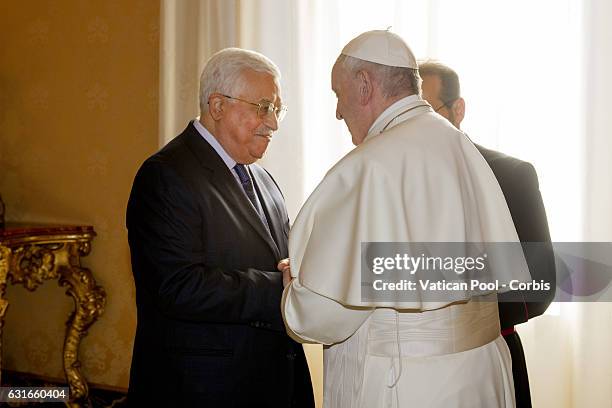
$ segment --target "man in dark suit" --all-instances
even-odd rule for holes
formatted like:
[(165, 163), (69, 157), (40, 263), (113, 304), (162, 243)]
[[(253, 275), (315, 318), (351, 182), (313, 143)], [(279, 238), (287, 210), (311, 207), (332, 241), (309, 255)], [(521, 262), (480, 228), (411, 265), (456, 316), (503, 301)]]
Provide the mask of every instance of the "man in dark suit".
[(276, 267), (279, 260), (287, 257), (288, 217), (281, 192), (269, 173), (255, 163), (264, 153), (285, 112), (280, 99), (280, 74), (277, 67), (262, 54), (234, 48), (223, 50), (212, 56), (203, 70), (200, 87), (200, 118), (189, 123), (186, 129), (157, 153), (146, 160), (136, 175), (127, 208), (128, 236), (136, 288), (137, 326), (133, 352), (128, 399), (131, 406), (156, 407), (314, 407), (313, 393), (303, 348), (286, 335), (280, 311), (283, 275)]
[[(554, 258), (545, 211), (541, 196), (536, 172), (533, 166), (529, 163), (493, 150), (475, 145), (491, 168), (503, 192), (519, 238), (522, 243), (527, 263), (533, 280), (550, 282), (551, 290), (543, 293), (528, 292), (516, 293), (512, 292), (499, 295), (499, 311), (502, 334), (511, 352), (516, 402), (518, 408), (531, 407), (531, 400), (527, 369), (522, 343), (514, 326), (544, 313), (554, 297), (556, 280)], [(454, 70), (437, 62), (426, 62), (419, 65), (419, 71), (423, 81), (422, 86), (423, 98), (429, 102), (434, 110), (459, 129), (465, 114), (465, 102), (461, 96), (458, 76)]]

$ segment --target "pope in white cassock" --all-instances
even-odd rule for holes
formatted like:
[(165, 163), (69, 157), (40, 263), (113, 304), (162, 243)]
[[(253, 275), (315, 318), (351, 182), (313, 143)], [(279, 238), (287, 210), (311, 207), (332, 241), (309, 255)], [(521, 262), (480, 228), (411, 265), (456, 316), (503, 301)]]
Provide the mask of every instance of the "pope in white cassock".
[[(332, 88), (337, 97), (337, 118), (345, 121), (356, 147), (330, 170), (303, 206), (291, 230), (289, 247), (290, 261), (280, 262), (279, 267), (294, 278), (285, 288), (282, 307), (288, 333), (300, 341), (324, 344), (324, 408), (427, 407), (514, 407), (514, 398), (510, 356), (506, 344), (500, 335), (496, 293), (456, 291), (454, 296), (443, 300), (420, 288), (411, 299), (376, 301), (362, 298), (361, 242), (519, 242), (518, 238), (502, 193), (490, 168), (467, 137), (439, 115), (421, 97), (417, 63), (410, 49), (400, 37), (388, 31), (369, 31), (350, 41), (342, 51), (332, 70)], [(530, 281), (530, 276), (519, 246), (520, 260), (511, 266), (493, 262), (488, 271), (491, 279)]]

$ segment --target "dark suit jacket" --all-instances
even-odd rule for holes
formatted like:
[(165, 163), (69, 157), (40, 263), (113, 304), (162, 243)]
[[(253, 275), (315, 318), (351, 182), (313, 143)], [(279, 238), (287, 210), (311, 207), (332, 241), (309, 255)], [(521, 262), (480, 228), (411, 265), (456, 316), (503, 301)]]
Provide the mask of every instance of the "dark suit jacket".
[(270, 175), (258, 165), (249, 166), (270, 227), (270, 236), (241, 187), (223, 161), (190, 123), (185, 131), (144, 162), (135, 178), (127, 209), (127, 223), (135, 284), (138, 320), (130, 376), (129, 402), (139, 406), (256, 407), (314, 407), (311, 383), (303, 349), (285, 334), (280, 308), (282, 277), (276, 266), (279, 260), (287, 257), (288, 217), (281, 192)]
[(539, 187), (536, 171), (530, 163), (511, 157), (499, 152), (475, 145), (488, 163), (497, 179), (505, 198), (519, 238), (522, 243), (532, 243), (523, 246), (526, 259), (532, 279), (537, 281), (541, 279), (551, 283), (551, 290), (543, 294), (539, 292), (524, 292), (518, 295), (523, 297), (525, 301), (517, 302), (506, 302), (518, 294), (499, 294), (499, 309), (500, 319), (502, 330), (524, 322), (529, 319), (543, 314), (554, 298), (556, 282), (554, 257), (546, 215)]

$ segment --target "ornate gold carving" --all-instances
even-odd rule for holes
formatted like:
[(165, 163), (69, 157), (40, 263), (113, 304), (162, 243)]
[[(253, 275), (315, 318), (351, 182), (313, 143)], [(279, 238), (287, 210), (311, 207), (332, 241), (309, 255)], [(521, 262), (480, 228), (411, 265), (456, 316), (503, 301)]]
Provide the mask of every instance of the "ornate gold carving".
[(55, 264), (55, 256), (54, 251), (60, 250), (64, 244), (46, 244), (42, 245), (26, 245), (16, 248), (13, 252), (9, 276), (12, 284), (21, 283), (26, 288), (31, 291), (35, 290), (44, 280), (57, 278), (57, 274)]
[(86, 399), (88, 392), (87, 384), (80, 369), (81, 363), (78, 359), (79, 345), (83, 337), (87, 334), (87, 329), (103, 314), (106, 301), (106, 294), (101, 286), (97, 285), (89, 269), (81, 267), (78, 262), (79, 254), (89, 252), (89, 243), (74, 243), (69, 246), (71, 264), (60, 269), (59, 285), (68, 287), (66, 294), (74, 298), (75, 310), (71, 313), (66, 324), (66, 337), (64, 341), (64, 370), (70, 386), (70, 394), (71, 400), (77, 400)]
[[(80, 407), (82, 402), (86, 401), (88, 394), (88, 385), (80, 370), (81, 363), (78, 358), (79, 344), (89, 328), (104, 311), (106, 295), (104, 289), (98, 285), (89, 269), (81, 267), (80, 258), (89, 254), (91, 247), (91, 240), (96, 234), (92, 231), (77, 235), (64, 236), (24, 237), (18, 241), (11, 241), (5, 246), (0, 245), (0, 334), (7, 302), (3, 298), (7, 277), (14, 284), (22, 284), (29, 290), (33, 291), (45, 280), (59, 278), (59, 285), (67, 287), (66, 294), (74, 299), (75, 308), (67, 319), (63, 355), (64, 370), (70, 389), (70, 400), (67, 405), (73, 407)], [(0, 354), (2, 344), (0, 336)]]
[[(8, 272), (8, 268), (10, 260), (10, 256), (11, 250), (8, 248), (0, 245), (0, 368), (1, 366), (1, 356), (2, 346), (1, 335), (4, 323), (4, 318), (8, 305), (8, 301), (4, 297), (6, 286)], [(0, 384), (1, 382), (1, 371), (0, 373)]]
[(8, 248), (0, 245), (0, 331), (4, 321), (4, 317), (8, 303), (4, 298), (4, 294), (5, 292), (10, 259), (11, 250)]
[(90, 253), (91, 249), (91, 245), (90, 241), (80, 241), (78, 244), (78, 252), (79, 256), (86, 256)]

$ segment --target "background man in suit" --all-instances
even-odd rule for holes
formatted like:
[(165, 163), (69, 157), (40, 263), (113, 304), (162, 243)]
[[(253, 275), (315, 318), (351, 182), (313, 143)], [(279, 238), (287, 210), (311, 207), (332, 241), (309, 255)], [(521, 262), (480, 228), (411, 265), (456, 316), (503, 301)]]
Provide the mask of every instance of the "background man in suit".
[[(524, 245), (526, 258), (532, 278), (537, 281), (541, 279), (551, 283), (552, 290), (544, 295), (536, 295), (538, 301), (504, 302), (506, 296), (517, 296), (513, 293), (506, 293), (499, 295), (499, 310), (502, 333), (511, 353), (514, 384), (517, 407), (531, 407), (531, 400), (526, 363), (523, 348), (518, 334), (514, 329), (514, 325), (525, 322), (529, 319), (543, 314), (554, 297), (555, 277), (555, 267), (548, 226), (544, 207), (539, 189), (537, 175), (533, 166), (529, 163), (480, 146), (475, 145), (488, 163), (499, 183), (509, 208), (520, 242), (537, 242), (542, 244)], [(458, 76), (454, 70), (437, 62), (426, 62), (419, 65), (419, 70), (422, 80), (422, 88), (423, 98), (429, 102), (435, 111), (444, 117), (458, 129), (465, 115), (465, 101), (461, 96)]]
[(281, 103), (279, 70), (273, 62), (259, 53), (230, 47), (213, 55), (203, 70), (200, 87), (200, 118), (191, 122), (181, 134), (144, 162), (135, 178), (127, 209), (127, 223), (135, 284), (138, 320), (130, 376), (129, 401), (136, 406), (258, 407), (314, 407), (311, 382), (302, 346), (292, 341), (285, 333), (280, 310), (283, 276), (276, 268), (277, 262), (287, 256), (288, 217), (281, 192), (272, 177), (255, 162), (262, 157), (286, 109)]

